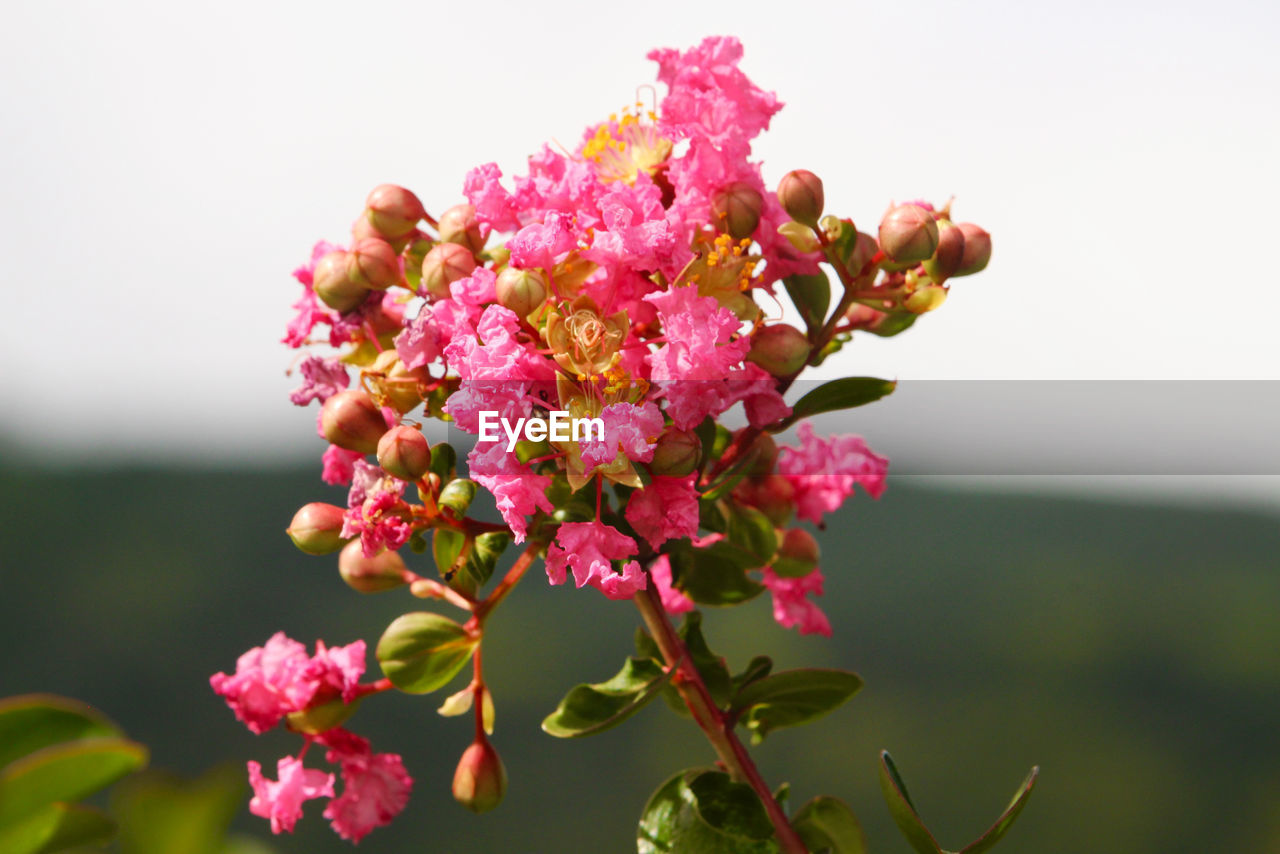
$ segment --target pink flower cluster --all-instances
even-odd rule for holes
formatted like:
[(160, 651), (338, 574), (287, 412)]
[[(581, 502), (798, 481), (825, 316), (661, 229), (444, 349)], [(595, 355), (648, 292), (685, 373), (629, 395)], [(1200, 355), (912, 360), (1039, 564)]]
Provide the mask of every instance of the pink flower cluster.
[[(291, 832), (307, 799), (331, 798), (323, 814), (341, 837), (356, 842), (403, 810), (413, 784), (399, 755), (373, 752), (368, 741), (336, 726), (315, 735), (308, 735), (301, 754), (279, 759), (275, 781), (263, 776), (260, 764), (250, 760), (247, 771), (254, 794), (249, 807), (253, 814), (269, 819), (274, 833)], [(250, 730), (261, 735), (291, 715), (302, 715), (330, 704), (351, 704), (380, 687), (359, 685), (365, 669), (365, 642), (330, 648), (317, 641), (315, 655), (308, 655), (305, 646), (278, 632), (261, 647), (250, 649), (238, 659), (235, 674), (217, 673), (209, 679), (212, 687)], [(342, 793), (335, 796), (335, 775), (303, 766), (302, 759), (312, 740), (328, 748), (326, 759), (341, 768)]]

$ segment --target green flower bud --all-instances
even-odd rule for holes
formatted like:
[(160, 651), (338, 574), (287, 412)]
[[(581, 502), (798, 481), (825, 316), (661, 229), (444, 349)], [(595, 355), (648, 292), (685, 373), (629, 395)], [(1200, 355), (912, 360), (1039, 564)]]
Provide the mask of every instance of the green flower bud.
[(458, 802), (473, 812), (482, 813), (494, 808), (501, 802), (507, 787), (507, 772), (498, 754), (487, 740), (482, 735), (479, 740), (469, 746), (462, 756), (455, 773), (452, 788), (453, 795)]
[(407, 425), (399, 425), (386, 432), (377, 443), (377, 458), (380, 466), (390, 474), (403, 480), (415, 481), (423, 476), (430, 468), (431, 454), (429, 443), (419, 430)]
[(341, 535), (345, 510), (335, 505), (319, 502), (314, 502), (305, 505), (296, 512), (286, 532), (297, 547), (306, 554), (319, 555), (331, 553), (341, 548), (346, 541)]
[(400, 587), (406, 583), (407, 566), (397, 552), (384, 550), (370, 557), (365, 556), (360, 538), (355, 538), (344, 547), (339, 556), (339, 572), (343, 580), (353, 589), (362, 593), (377, 593)]
[(326, 439), (339, 447), (364, 454), (375, 453), (380, 439), (387, 431), (386, 422), (381, 412), (368, 393), (361, 390), (346, 390), (333, 395), (323, 405), (320, 418), (321, 431)]
[(285, 718), (286, 725), (292, 731), (309, 735), (317, 735), (341, 725), (353, 715), (360, 705), (360, 699), (348, 704), (339, 699), (290, 713)]
[(400, 282), (400, 271), (398, 255), (389, 243), (379, 238), (372, 237), (359, 240), (353, 246), (347, 257), (347, 277), (353, 282), (371, 289), (383, 290)]
[(895, 262), (902, 264), (913, 264), (931, 258), (938, 244), (938, 227), (931, 212), (917, 205), (908, 203), (896, 206), (889, 211), (882, 220), (879, 227), (879, 247)]
[(907, 298), (903, 304), (906, 309), (913, 314), (923, 314), (934, 310), (942, 305), (947, 297), (947, 290), (941, 286), (929, 284), (918, 289)]
[(944, 218), (937, 221), (939, 235), (938, 244), (932, 257), (923, 262), (924, 270), (935, 284), (942, 284), (960, 268), (964, 254), (965, 240), (962, 230), (948, 219)]
[(779, 576), (793, 578), (805, 576), (815, 568), (819, 559), (819, 547), (814, 537), (804, 529), (794, 528), (786, 531), (782, 537), (777, 554), (772, 565), (773, 571)]
[(537, 270), (522, 270), (507, 266), (497, 277), (495, 286), (497, 301), (523, 319), (528, 317), (538, 310), (547, 300), (547, 287), (542, 275)]
[(814, 252), (821, 248), (821, 244), (815, 231), (808, 226), (798, 222), (790, 221), (779, 226), (777, 230), (798, 251), (804, 253)]
[(759, 222), (763, 206), (763, 197), (759, 191), (746, 182), (735, 182), (715, 192), (711, 198), (711, 210), (713, 217), (713, 224), (720, 230), (739, 240), (750, 238), (754, 234)]
[(684, 431), (671, 427), (660, 435), (656, 444), (653, 457), (648, 467), (652, 474), (660, 476), (685, 476), (696, 470), (701, 458), (701, 442), (692, 431)]
[(809, 226), (816, 226), (824, 206), (824, 191), (821, 179), (813, 173), (806, 170), (795, 170), (786, 174), (779, 183), (777, 193), (779, 201), (786, 212), (794, 220)]
[(761, 327), (751, 336), (751, 346), (745, 360), (755, 363), (773, 375), (779, 377), (791, 376), (803, 368), (811, 352), (811, 346), (805, 334), (788, 324), (775, 324)]
[(400, 238), (410, 233), (425, 216), (426, 212), (421, 202), (415, 194), (405, 188), (391, 184), (383, 184), (373, 189), (366, 200), (366, 218), (377, 231), (388, 238)]
[(350, 279), (348, 275), (348, 261), (349, 253), (341, 250), (325, 254), (316, 265), (313, 275), (313, 289), (317, 297), (329, 307), (340, 312), (350, 311), (362, 303), (369, 292), (369, 288)]
[(434, 300), (448, 299), (451, 295), (449, 285), (453, 282), (470, 276), (476, 267), (476, 261), (470, 250), (455, 243), (444, 242), (436, 245), (426, 255), (422, 264), (422, 289)]
[(989, 262), (992, 250), (991, 237), (983, 228), (971, 223), (961, 223), (958, 227), (963, 234), (965, 239), (963, 256), (958, 268), (951, 276), (956, 277), (971, 275), (985, 269)]
[(480, 225), (477, 219), (474, 207), (468, 204), (460, 204), (446, 210), (441, 216), (438, 223), (438, 230), (442, 241), (457, 244), (469, 249), (473, 253), (479, 253), (484, 247), (485, 241), (481, 234)]

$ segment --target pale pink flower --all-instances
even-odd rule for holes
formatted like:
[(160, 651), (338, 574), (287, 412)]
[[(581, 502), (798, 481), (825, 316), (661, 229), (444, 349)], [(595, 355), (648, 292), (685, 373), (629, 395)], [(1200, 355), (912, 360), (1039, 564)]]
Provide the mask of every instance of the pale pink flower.
[(277, 766), (279, 779), (275, 781), (263, 778), (260, 764), (252, 760), (247, 763), (249, 778), (254, 794), (249, 805), (251, 814), (270, 819), (273, 833), (292, 832), (297, 821), (302, 815), (302, 805), (305, 800), (323, 797), (333, 797), (334, 775), (317, 770), (304, 768), (300, 760), (293, 757), (286, 757), (279, 760)]
[(796, 627), (801, 634), (819, 634), (830, 637), (832, 630), (828, 618), (808, 596), (822, 596), (824, 577), (817, 567), (801, 578), (786, 578), (777, 576), (769, 567), (762, 570), (762, 582), (772, 595), (774, 619), (785, 628)]
[(697, 536), (699, 524), (698, 494), (693, 484), (695, 475), (685, 477), (655, 476), (651, 484), (632, 493), (625, 512), (626, 518), (633, 528), (656, 549), (669, 539)]
[(852, 494), (856, 485), (861, 485), (872, 498), (879, 498), (885, 489), (888, 463), (887, 459), (872, 452), (861, 437), (853, 435), (832, 436), (825, 439), (816, 436), (810, 423), (804, 423), (799, 427), (800, 448), (782, 446), (778, 458), (778, 471), (793, 485), (798, 517), (820, 524), (824, 514), (834, 511)]
[(394, 339), (394, 344), (397, 354), (407, 369), (412, 370), (423, 367), (439, 358), (443, 354), (444, 336), (431, 305), (423, 305), (417, 314)]
[(510, 194), (501, 184), (502, 170), (494, 163), (487, 163), (472, 169), (467, 174), (464, 181), (463, 192), (468, 201), (475, 209), (477, 219), (483, 226), (498, 231), (511, 231), (520, 227), (516, 215), (516, 206)]
[(577, 236), (573, 229), (573, 215), (553, 211), (547, 213), (542, 222), (536, 222), (525, 226), (506, 244), (511, 252), (510, 261), (513, 266), (524, 269), (541, 268), (549, 271), (577, 244)]
[(341, 448), (335, 445), (328, 445), (322, 457), (322, 479), (326, 484), (337, 485), (350, 483), (353, 477), (355, 462), (364, 460), (364, 455), (357, 452)]
[(333, 395), (347, 388), (350, 381), (346, 366), (335, 359), (327, 359), (314, 356), (307, 356), (298, 367), (304, 383), (290, 394), (290, 401), (296, 405), (304, 406), (313, 400), (318, 400), (322, 403)]
[(564, 584), (567, 571), (571, 569), (577, 588), (591, 583), (611, 599), (630, 598), (636, 591), (645, 588), (645, 575), (635, 560), (623, 564), (622, 573), (614, 572), (611, 561), (623, 560), (635, 554), (637, 550), (635, 541), (614, 528), (597, 521), (560, 524), (553, 543), (549, 545), (546, 558), (546, 570), (551, 584)]

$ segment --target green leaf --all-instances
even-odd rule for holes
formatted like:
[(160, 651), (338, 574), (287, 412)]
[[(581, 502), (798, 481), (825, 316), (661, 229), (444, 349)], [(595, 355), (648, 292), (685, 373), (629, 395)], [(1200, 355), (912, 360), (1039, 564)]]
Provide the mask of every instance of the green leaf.
[(570, 690), (557, 707), (542, 723), (542, 729), (552, 736), (563, 738), (581, 737), (606, 730), (628, 718), (656, 696), (668, 682), (672, 674), (650, 658), (628, 658), (621, 671), (608, 681), (594, 684), (581, 684)]
[(868, 854), (865, 836), (859, 823), (849, 807), (838, 799), (827, 796), (819, 796), (804, 804), (793, 816), (791, 822), (794, 829), (811, 852), (827, 852), (831, 854)]
[(813, 275), (794, 275), (784, 279), (784, 285), (789, 296), (799, 312), (808, 330), (821, 329), (830, 305), (831, 291), (829, 279), (824, 271)]
[(637, 849), (640, 854), (776, 854), (779, 850), (773, 835), (773, 829), (763, 806), (749, 786), (731, 781), (726, 774), (718, 771), (695, 769), (678, 773), (663, 784), (650, 798), (641, 817), (637, 834)]
[(758, 743), (770, 732), (781, 727), (803, 724), (823, 716), (844, 703), (863, 686), (863, 681), (855, 674), (835, 669), (796, 669), (765, 676), (744, 687), (734, 702), (734, 709), (745, 712), (740, 721), (752, 732), (753, 742)]
[(791, 415), (772, 428), (772, 432), (780, 432), (799, 420), (818, 414), (861, 406), (878, 400), (892, 393), (896, 387), (897, 382), (869, 377), (845, 377), (830, 381), (811, 390), (800, 398), (793, 407)]
[(439, 443), (431, 447), (430, 472), (436, 474), (442, 483), (448, 483), (453, 479), (456, 466), (457, 454), (449, 443)]
[(676, 586), (693, 600), (704, 605), (727, 606), (740, 604), (753, 598), (763, 592), (764, 586), (745, 575), (747, 570), (758, 568), (762, 565), (749, 553), (723, 540), (704, 548), (694, 548), (688, 544), (674, 546), (668, 553)]
[(142, 745), (117, 737), (96, 737), (61, 743), (42, 748), (15, 761), (0, 770), (0, 826), (28, 816), (56, 801), (75, 802), (103, 788), (146, 764), (149, 752)]
[(753, 507), (743, 505), (729, 504), (727, 535), (729, 543), (743, 549), (755, 559), (757, 567), (771, 564), (778, 550), (778, 539), (773, 523), (760, 511)]
[(25, 818), (0, 828), (0, 850), (8, 854), (46, 854), (78, 846), (98, 844), (109, 839), (115, 831), (115, 821), (96, 808), (75, 804), (51, 803)]
[(389, 625), (378, 643), (376, 656), (386, 677), (400, 690), (412, 694), (428, 693), (445, 685), (459, 672), (471, 656), (478, 642), (459, 624), (441, 615), (428, 612), (413, 612), (402, 615)]
[(727, 529), (727, 521), (720, 502), (703, 499), (699, 501), (699, 527), (717, 533), (725, 533)]
[(441, 490), (437, 500), (438, 504), (453, 510), (457, 518), (464, 517), (476, 493), (477, 485), (473, 480), (457, 478), (448, 482)]
[(450, 571), (460, 555), (465, 544), (465, 535), (460, 531), (450, 528), (441, 527), (433, 530), (432, 535), (432, 553), (440, 575), (447, 579), (451, 578)]
[(1026, 805), (1039, 773), (1039, 766), (1032, 769), (1011, 800), (1009, 804), (993, 825), (976, 840), (961, 850), (960, 854), (981, 854), (991, 849), (1005, 835)]
[(908, 791), (887, 751), (882, 751), (880, 755), (880, 780), (883, 793), (894, 821), (913, 849), (921, 854), (945, 854), (918, 814), (910, 798)]
[(744, 687), (768, 675), (771, 671), (773, 663), (771, 657), (761, 655), (753, 658), (742, 672), (733, 677), (732, 682), (735, 691), (740, 691)]
[(731, 694), (731, 680), (725, 660), (710, 651), (701, 630), (701, 614), (695, 610), (687, 614), (678, 632), (684, 643), (690, 658), (702, 679), (716, 705), (721, 708), (727, 707)]
[(25, 755), (51, 745), (83, 738), (118, 736), (123, 735), (116, 726), (94, 709), (75, 700), (47, 694), (30, 694), (0, 700), (0, 768)]
[(229, 825), (243, 804), (247, 789), (242, 768), (228, 764), (219, 766), (192, 780), (185, 780), (166, 773), (150, 771), (127, 780), (112, 791), (112, 812), (119, 820), (119, 854), (222, 854)]
[(874, 328), (869, 330), (872, 334), (882, 337), (892, 337), (905, 331), (915, 324), (920, 315), (904, 312), (895, 312), (887, 317)]
[(491, 578), (497, 561), (511, 542), (511, 536), (504, 531), (482, 533), (475, 538), (472, 550), (465, 564), (465, 570), (477, 589), (482, 586)]

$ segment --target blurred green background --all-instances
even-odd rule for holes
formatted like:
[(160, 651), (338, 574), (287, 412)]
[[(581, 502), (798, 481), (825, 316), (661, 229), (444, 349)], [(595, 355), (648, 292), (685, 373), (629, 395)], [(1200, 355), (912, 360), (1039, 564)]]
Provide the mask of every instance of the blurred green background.
[[(919, 807), (945, 846), (959, 847), (987, 827), (1033, 763), (1043, 767), (1040, 785), (1018, 825), (998, 850), (1007, 853), (1280, 851), (1280, 571), (1280, 519), (1260, 511), (1190, 509), (931, 489), (894, 482), (883, 501), (852, 500), (822, 538), (833, 639), (803, 638), (775, 626), (765, 600), (707, 615), (707, 639), (738, 668), (754, 653), (771, 653), (779, 666), (828, 665), (857, 670), (868, 686), (846, 706), (815, 724), (774, 734), (756, 753), (769, 782), (792, 781), (793, 805), (819, 793), (841, 796), (858, 812), (876, 853), (908, 851), (890, 823), (876, 783), (875, 753), (891, 749)], [(43, 690), (78, 697), (100, 708), (153, 750), (152, 765), (192, 775), (223, 761), (259, 760), (266, 767), (299, 744), (285, 733), (251, 736), (208, 688), (207, 677), (279, 629), (304, 642), (375, 642), (389, 619), (423, 605), (402, 592), (360, 597), (339, 581), (334, 558), (309, 558), (295, 551), (282, 532), (296, 507), (308, 500), (342, 501), (343, 492), (320, 484), (314, 467), (242, 470), (124, 470), (76, 473), (1, 468), (3, 593), (0, 597), (0, 696)], [(634, 825), (646, 796), (676, 768), (708, 763), (712, 754), (693, 727), (657, 703), (608, 734), (565, 743), (544, 735), (537, 725), (572, 684), (611, 677), (629, 650), (638, 614), (589, 590), (550, 588), (535, 571), (491, 621), (484, 668), (499, 705), (495, 740), (512, 778), (508, 798), (496, 812), (477, 818), (453, 803), (448, 792), (455, 762), (469, 741), (470, 724), (435, 714), (442, 696), (383, 696), (367, 701), (351, 724), (380, 750), (401, 753), (417, 782), (407, 813), (361, 842), (359, 851), (634, 852)], [(270, 840), (281, 853), (345, 851), (312, 804), (295, 835)], [(242, 807), (235, 827), (266, 839), (270, 830)]]

